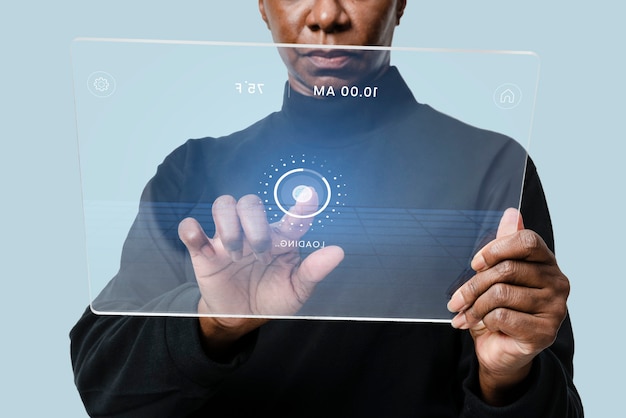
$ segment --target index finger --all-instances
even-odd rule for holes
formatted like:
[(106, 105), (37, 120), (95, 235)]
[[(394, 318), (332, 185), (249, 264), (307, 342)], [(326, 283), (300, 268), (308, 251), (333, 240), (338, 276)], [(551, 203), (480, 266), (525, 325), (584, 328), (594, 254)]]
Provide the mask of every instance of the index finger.
[(478, 272), (486, 270), (506, 260), (519, 260), (549, 264), (554, 264), (555, 260), (553, 254), (544, 241), (538, 234), (530, 230), (522, 230), (513, 234), (498, 238), (494, 240), (481, 249), (473, 258), (471, 264), (472, 269)]
[(313, 224), (314, 217), (313, 214), (318, 210), (319, 200), (317, 193), (313, 187), (305, 187), (301, 193), (301, 198), (296, 200), (296, 204), (288, 210), (279, 222), (273, 224), (274, 230), (283, 237), (291, 239), (299, 239), (306, 233)]
[(270, 228), (264, 206), (258, 196), (254, 195), (246, 195), (237, 202), (237, 212), (245, 237), (246, 241), (257, 258), (267, 264), (271, 260), (270, 253), (272, 241)]
[(453, 312), (457, 312), (467, 309), (483, 294), (495, 284), (505, 284), (530, 288), (541, 288), (545, 283), (545, 277), (537, 267), (556, 266), (556, 261), (554, 256), (542, 239), (534, 231), (524, 230), (511, 235), (494, 240), (479, 252), (472, 262), (472, 268), (477, 271), (476, 275), (457, 290), (452, 297), (448, 304), (448, 309)]
[(219, 237), (224, 247), (228, 252), (232, 259), (236, 261), (242, 258), (243, 246), (243, 237), (242, 228), (237, 214), (236, 207), (237, 203), (233, 196), (225, 195), (217, 198), (214, 202), (212, 208), (212, 213), (216, 229), (216, 236)]

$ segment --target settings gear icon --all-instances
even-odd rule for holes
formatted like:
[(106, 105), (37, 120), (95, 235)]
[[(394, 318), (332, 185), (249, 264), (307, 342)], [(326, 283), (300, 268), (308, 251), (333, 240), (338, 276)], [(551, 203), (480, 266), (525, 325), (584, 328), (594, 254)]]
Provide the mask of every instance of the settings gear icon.
[(95, 79), (93, 84), (95, 89), (100, 92), (104, 92), (108, 90), (110, 86), (108, 80), (103, 77), (99, 77)]
[(113, 76), (103, 71), (97, 71), (88, 76), (88, 89), (94, 96), (102, 98), (108, 97), (112, 95), (115, 91), (116, 87), (116, 82)]

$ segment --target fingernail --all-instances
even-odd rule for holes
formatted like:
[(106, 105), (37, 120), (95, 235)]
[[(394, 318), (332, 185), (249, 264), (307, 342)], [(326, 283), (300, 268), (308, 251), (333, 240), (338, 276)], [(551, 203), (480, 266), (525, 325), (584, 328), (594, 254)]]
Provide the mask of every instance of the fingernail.
[(465, 307), (465, 301), (462, 294), (458, 289), (454, 294), (450, 300), (447, 305), (447, 309), (451, 312), (458, 312), (462, 311)]
[(486, 266), (487, 265), (485, 260), (482, 254), (482, 251), (479, 251), (473, 258), (471, 264), (472, 269), (476, 271), (477, 272), (483, 270)]
[(455, 329), (467, 329), (468, 327), (467, 320), (465, 314), (466, 313), (460, 313), (454, 317), (451, 324)]

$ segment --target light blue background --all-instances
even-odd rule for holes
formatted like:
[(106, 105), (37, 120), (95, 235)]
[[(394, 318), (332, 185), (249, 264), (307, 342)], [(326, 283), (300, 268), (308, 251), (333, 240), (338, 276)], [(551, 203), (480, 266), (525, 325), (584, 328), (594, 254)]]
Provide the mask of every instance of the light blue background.
[[(68, 333), (88, 301), (70, 58), (70, 41), (77, 36), (268, 42), (271, 38), (255, 13), (256, 1), (219, 2), (222, 13), (211, 12), (218, 3), (205, 0), (186, 0), (175, 2), (137, 0), (97, 2), (81, 0), (25, 1), (3, 4), (0, 19), (0, 139), (0, 175), (3, 197), (0, 211), (2, 227), (0, 275), (3, 287), (0, 297), (2, 340), (0, 356), (3, 391), (0, 416), (23, 417), (46, 416), (79, 417), (86, 416), (72, 381)], [(577, 340), (575, 379), (590, 417), (616, 416), (622, 408), (623, 377), (626, 371), (623, 360), (621, 303), (625, 292), (623, 260), (625, 229), (622, 211), (626, 171), (623, 156), (625, 97), (623, 42), (626, 36), (622, 19), (625, 11), (616, 1), (579, 2), (562, 0), (513, 2), (494, 0), (418, 2), (411, 0), (395, 41), (396, 46), (533, 50), (542, 57), (542, 70), (531, 150), (542, 177), (553, 215), (559, 263), (572, 282), (570, 309)]]

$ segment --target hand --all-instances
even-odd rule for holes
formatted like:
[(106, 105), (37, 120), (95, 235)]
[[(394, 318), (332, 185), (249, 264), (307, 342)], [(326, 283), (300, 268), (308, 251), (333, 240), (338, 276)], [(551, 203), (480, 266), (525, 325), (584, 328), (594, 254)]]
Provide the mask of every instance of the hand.
[(454, 328), (469, 329), (474, 340), (479, 366), (479, 380), (484, 400), (495, 405), (506, 404), (514, 399), (517, 386), (528, 376), (535, 357), (554, 342), (561, 324), (567, 313), (566, 301), (569, 293), (569, 281), (560, 270), (552, 253), (538, 234), (524, 228), (521, 216), (516, 209), (508, 209), (501, 219), (496, 239), (479, 251), (472, 260), (472, 268), (478, 273), (454, 293), (448, 305), (450, 311), (459, 312), (452, 322)]
[[(212, 212), (217, 232), (213, 238), (208, 238), (197, 221), (191, 218), (184, 219), (179, 226), (179, 236), (188, 249), (201, 294), (198, 310), (200, 314), (212, 314), (246, 316), (280, 316), (295, 314), (311, 294), (316, 284), (327, 276), (343, 260), (343, 251), (339, 247), (331, 246), (320, 249), (301, 260), (298, 248), (279, 246), (280, 240), (299, 240), (312, 225), (313, 217), (303, 217), (317, 211), (318, 199), (314, 189), (310, 188), (309, 200), (297, 202), (279, 222), (269, 225), (261, 200), (255, 195), (244, 196), (237, 202), (232, 196), (220, 196), (214, 203)], [(223, 347), (228, 345), (268, 320), (261, 318), (249, 318), (203, 317), (200, 323), (204, 334), (211, 342)]]

